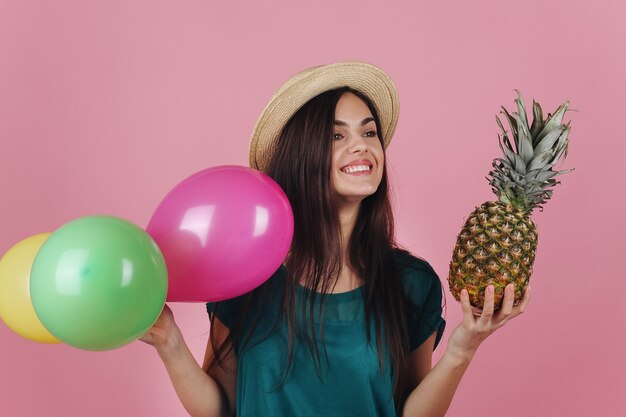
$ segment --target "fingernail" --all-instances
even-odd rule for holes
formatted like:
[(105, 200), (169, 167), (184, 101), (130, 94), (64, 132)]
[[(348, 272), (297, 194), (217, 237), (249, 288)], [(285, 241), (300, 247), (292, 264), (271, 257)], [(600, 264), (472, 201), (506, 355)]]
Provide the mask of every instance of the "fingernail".
[(493, 285), (489, 285), (488, 288), (488, 290), (490, 294), (494, 293), (494, 287)]

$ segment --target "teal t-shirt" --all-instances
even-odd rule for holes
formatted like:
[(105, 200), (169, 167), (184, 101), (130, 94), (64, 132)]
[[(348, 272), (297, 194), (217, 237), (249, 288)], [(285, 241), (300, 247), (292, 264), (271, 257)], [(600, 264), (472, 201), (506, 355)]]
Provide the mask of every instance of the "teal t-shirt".
[[(263, 416), (282, 416), (305, 417), (321, 415), (326, 417), (367, 416), (395, 416), (392, 369), (389, 360), (385, 360), (384, 372), (380, 372), (374, 326), (370, 322), (371, 344), (367, 339), (362, 288), (342, 293), (326, 294), (324, 300), (324, 342), (327, 356), (320, 343), (320, 369), (317, 371), (311, 351), (305, 342), (296, 340), (293, 353), (293, 361), (285, 383), (281, 385), (288, 349), (286, 324), (282, 323), (272, 328), (281, 307), (281, 295), (287, 271), (283, 265), (267, 282), (267, 295), (259, 308), (261, 317), (249, 342), (233, 348), (237, 359), (237, 376), (236, 405), (238, 417)], [(446, 323), (441, 314), (442, 289), (440, 280), (428, 263), (415, 257), (397, 251), (396, 260), (409, 306), (408, 317), (411, 351), (420, 346), (433, 332), (437, 332), (435, 347), (439, 344)], [(225, 326), (232, 327), (242, 305), (242, 296), (218, 303), (207, 303), (207, 310), (214, 313)], [(299, 285), (296, 295), (296, 313), (310, 290)]]

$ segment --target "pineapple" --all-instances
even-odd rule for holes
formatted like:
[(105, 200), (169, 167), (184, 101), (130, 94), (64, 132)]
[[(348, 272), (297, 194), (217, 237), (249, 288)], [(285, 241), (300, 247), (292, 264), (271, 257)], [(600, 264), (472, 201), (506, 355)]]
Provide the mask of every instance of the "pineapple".
[[(515, 101), (518, 111), (511, 114), (502, 106), (502, 110), (510, 126), (510, 136), (496, 114), (496, 120), (503, 133), (498, 138), (504, 157), (493, 159), (493, 169), (487, 178), (499, 200), (485, 202), (471, 213), (458, 236), (450, 264), (449, 285), (451, 293), (459, 301), (461, 289), (467, 288), (472, 306), (482, 309), (486, 287), (493, 284), (495, 290), (494, 309), (501, 307), (505, 287), (510, 283), (515, 283), (515, 305), (519, 304), (527, 288), (532, 271), (538, 240), (537, 229), (530, 216), (533, 209), (538, 208), (552, 196), (551, 188), (560, 183), (553, 177), (573, 170), (555, 171), (551, 168), (562, 158), (567, 157), (569, 124), (561, 124), (570, 102), (564, 103), (544, 120), (540, 105), (533, 101), (533, 122), (529, 129), (523, 97), (516, 89), (517, 97)], [(511, 144), (511, 135), (516, 148)]]

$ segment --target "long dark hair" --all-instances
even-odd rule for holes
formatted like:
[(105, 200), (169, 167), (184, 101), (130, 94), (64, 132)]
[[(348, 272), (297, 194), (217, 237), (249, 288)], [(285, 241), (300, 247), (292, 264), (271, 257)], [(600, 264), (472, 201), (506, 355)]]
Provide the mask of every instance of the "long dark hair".
[[(314, 318), (315, 302), (319, 301), (318, 315), (322, 315), (325, 293), (331, 292), (342, 269), (342, 240), (337, 204), (331, 192), (331, 161), (333, 130), (336, 106), (343, 93), (352, 92), (366, 103), (375, 120), (379, 139), (383, 143), (379, 118), (371, 100), (363, 94), (346, 86), (320, 94), (305, 104), (289, 121), (283, 129), (266, 173), (282, 187), (291, 203), (294, 215), (294, 237), (286, 263), (287, 278), (282, 297), (282, 313), (278, 320), (284, 320), (288, 330), (288, 357), (282, 383), (284, 383), (292, 363), (294, 342), (298, 336), (303, 335), (311, 352), (319, 376), (322, 356), (316, 339), (318, 333), (325, 353), (323, 319), (317, 329)], [(397, 405), (406, 393), (407, 371), (407, 358), (409, 347), (405, 297), (392, 254), (397, 248), (394, 235), (394, 222), (389, 193), (386, 163), (381, 182), (376, 192), (363, 200), (348, 246), (348, 262), (364, 282), (363, 287), (367, 336), (371, 343), (370, 325), (373, 319), (380, 372), (386, 360), (390, 360), (394, 377), (394, 398)], [(238, 319), (229, 334), (230, 347), (244, 343), (251, 337), (259, 318), (253, 316), (251, 325), (242, 333), (242, 324), (255, 309), (267, 288), (263, 285), (247, 295)], [(310, 289), (308, 300), (300, 305), (307, 324), (299, 325), (296, 318), (295, 294), (299, 283)], [(217, 364), (227, 354), (225, 344), (213, 347)], [(390, 359), (385, 358), (385, 343)]]

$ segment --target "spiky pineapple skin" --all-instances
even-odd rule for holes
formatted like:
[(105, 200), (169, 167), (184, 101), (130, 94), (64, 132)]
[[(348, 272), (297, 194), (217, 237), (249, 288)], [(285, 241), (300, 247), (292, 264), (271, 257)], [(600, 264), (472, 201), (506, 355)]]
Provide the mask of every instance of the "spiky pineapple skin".
[(458, 236), (450, 265), (450, 271), (448, 280), (451, 293), (459, 302), (461, 290), (467, 288), (471, 305), (483, 309), (485, 292), (487, 285), (494, 285), (494, 309), (501, 308), (504, 289), (509, 283), (515, 283), (515, 294), (514, 305), (519, 304), (527, 288), (532, 271), (538, 240), (537, 228), (527, 212), (516, 209), (512, 206), (498, 201), (494, 202), (489, 201), (482, 204), (471, 213)]

